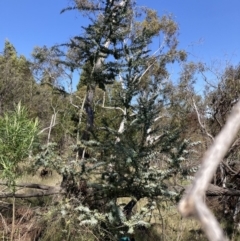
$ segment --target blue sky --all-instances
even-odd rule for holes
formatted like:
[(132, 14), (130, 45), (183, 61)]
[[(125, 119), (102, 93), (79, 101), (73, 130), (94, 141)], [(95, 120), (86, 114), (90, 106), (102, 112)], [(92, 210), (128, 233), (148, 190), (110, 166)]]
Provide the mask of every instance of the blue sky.
[[(240, 56), (240, 34), (237, 29), (240, 25), (240, 0), (198, 0), (137, 0), (137, 3), (157, 10), (160, 16), (163, 14), (172, 14), (175, 20), (179, 25), (179, 34), (180, 48), (184, 49), (190, 53), (189, 58), (195, 61), (202, 61), (209, 64), (216, 60), (228, 61), (231, 63), (238, 64)], [(81, 26), (86, 24), (86, 20), (74, 11), (70, 11), (60, 14), (61, 10), (68, 5), (69, 0), (0, 0), (0, 53), (3, 49), (5, 39), (7, 39), (14, 45), (19, 54), (22, 54), (29, 58), (34, 46), (41, 46), (45, 45), (49, 46), (66, 41), (71, 37), (77, 34), (81, 31)]]

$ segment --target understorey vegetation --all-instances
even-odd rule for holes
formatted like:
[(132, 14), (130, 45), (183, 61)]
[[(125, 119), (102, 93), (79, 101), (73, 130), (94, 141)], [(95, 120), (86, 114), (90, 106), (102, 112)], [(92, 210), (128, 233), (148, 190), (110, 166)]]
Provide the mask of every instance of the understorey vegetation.
[[(209, 148), (224, 125), (234, 105), (238, 100), (240, 89), (240, 66), (225, 66), (221, 74), (216, 72), (214, 84), (207, 79), (209, 70), (214, 75), (214, 70), (203, 64), (188, 61), (187, 53), (178, 47), (178, 25), (170, 15), (159, 16), (155, 10), (139, 6), (133, 0), (72, 0), (63, 12), (74, 11), (84, 15), (89, 20), (82, 33), (52, 47), (34, 47), (31, 61), (19, 55), (13, 45), (7, 40), (0, 58), (0, 231), (0, 237), (4, 240), (49, 240), (53, 241), (68, 240), (137, 240), (206, 240), (198, 224), (192, 220), (182, 221), (176, 207), (200, 166), (203, 153)], [(206, 201), (221, 223), (224, 231), (233, 240), (239, 239), (240, 195), (239, 134), (218, 167), (217, 171), (206, 193)], [(205, 83), (205, 93), (198, 94), (196, 82), (200, 80)], [(179, 75), (173, 79), (169, 70), (171, 66), (178, 66)], [(73, 84), (73, 78), (76, 72), (80, 73), (76, 90)], [(156, 39), (162, 43), (154, 48)]]

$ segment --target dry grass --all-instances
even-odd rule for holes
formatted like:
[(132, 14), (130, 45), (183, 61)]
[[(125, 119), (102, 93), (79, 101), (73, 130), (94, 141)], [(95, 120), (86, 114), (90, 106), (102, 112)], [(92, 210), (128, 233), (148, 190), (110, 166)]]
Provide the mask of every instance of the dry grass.
[[(178, 212), (176, 205), (169, 202), (159, 202), (158, 209), (154, 211), (151, 217), (151, 227), (148, 229), (136, 229), (135, 241), (170, 241), (174, 240), (179, 241), (205, 241), (207, 240), (201, 230), (198, 222), (192, 219), (183, 219)], [(135, 212), (140, 210), (147, 202), (147, 199), (143, 199), (138, 202), (133, 211)], [(119, 204), (127, 203), (131, 200), (128, 198), (122, 198), (118, 200)]]
[[(140, 229), (136, 230), (135, 241), (170, 241), (174, 240), (179, 241), (205, 241), (207, 240), (205, 236), (201, 231), (199, 223), (197, 221), (190, 219), (182, 219), (177, 210), (177, 206), (170, 202), (159, 200), (158, 209), (153, 212), (151, 219), (152, 226), (148, 229)], [(27, 201), (17, 200), (16, 217), (16, 227), (15, 240), (24, 241), (34, 241), (35, 239), (45, 227), (39, 223), (39, 218), (45, 213), (47, 213), (47, 205), (53, 201), (52, 197), (33, 199)], [(6, 200), (1, 200), (0, 205), (0, 240), (8, 240), (11, 229), (11, 203)], [(52, 176), (48, 176), (44, 178), (41, 178), (39, 170), (34, 176), (28, 175), (22, 177), (18, 182), (28, 182), (37, 183), (54, 186), (55, 185), (59, 185), (61, 181), (61, 177), (55, 172), (53, 172)], [(55, 235), (54, 237), (56, 241), (61, 240), (62, 235), (60, 234), (61, 226), (60, 220), (56, 220), (56, 222), (50, 222), (47, 224), (48, 228), (44, 236), (41, 240), (51, 240), (52, 233), (59, 232), (59, 236)], [(93, 241), (93, 235), (90, 231), (82, 234), (82, 239), (75, 238), (75, 240)], [(138, 211), (147, 203), (147, 199), (141, 199), (134, 208), (134, 212)], [(131, 198), (122, 198), (118, 200), (118, 204), (128, 203)], [(34, 190), (26, 189), (22, 189), (21, 192), (31, 192)], [(238, 239), (231, 238), (232, 241)], [(2, 189), (6, 187), (0, 187)]]
[(25, 182), (32, 183), (43, 184), (51, 186), (59, 185), (62, 179), (62, 178), (57, 172), (53, 171), (52, 174), (53, 175), (49, 175), (43, 178), (40, 175), (41, 170), (38, 170), (35, 175), (27, 175), (23, 176), (17, 180), (19, 181), (17, 182)]
[[(14, 240), (25, 241), (34, 241), (38, 237), (42, 230), (41, 224), (39, 226), (39, 219), (43, 214), (47, 212), (46, 205), (52, 202), (52, 197), (44, 197), (40, 198), (32, 198), (24, 200), (20, 199), (16, 199), (16, 216), (15, 214), (16, 221), (14, 237)], [(12, 200), (9, 198), (0, 201), (0, 239), (4, 241), (9, 239), (11, 231), (12, 215)], [(17, 180), (18, 183), (35, 183), (48, 185), (52, 186), (59, 185), (61, 181), (61, 177), (55, 172), (48, 176), (43, 178), (40, 175), (40, 170), (34, 175), (26, 175), (22, 177)], [(33, 193), (38, 191), (34, 189), (21, 188), (16, 191), (19, 193)], [(2, 185), (0, 188), (1, 192), (5, 191), (5, 192), (9, 191), (7, 187)]]

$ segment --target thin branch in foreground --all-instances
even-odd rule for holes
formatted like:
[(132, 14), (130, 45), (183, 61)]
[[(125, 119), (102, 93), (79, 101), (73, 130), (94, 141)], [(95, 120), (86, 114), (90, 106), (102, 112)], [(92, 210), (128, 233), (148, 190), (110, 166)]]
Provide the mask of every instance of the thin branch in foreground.
[(181, 214), (185, 217), (193, 216), (200, 221), (205, 232), (207, 236), (210, 241), (225, 241), (229, 240), (224, 236), (222, 229), (214, 216), (208, 208), (204, 202), (204, 196), (208, 188), (210, 182), (213, 176), (216, 171), (217, 167), (224, 157), (234, 140), (240, 128), (240, 100), (234, 107), (231, 114), (221, 132), (217, 136), (214, 141), (212, 145), (207, 151), (204, 155), (202, 159), (202, 166), (196, 174), (194, 182), (180, 202), (178, 207)]

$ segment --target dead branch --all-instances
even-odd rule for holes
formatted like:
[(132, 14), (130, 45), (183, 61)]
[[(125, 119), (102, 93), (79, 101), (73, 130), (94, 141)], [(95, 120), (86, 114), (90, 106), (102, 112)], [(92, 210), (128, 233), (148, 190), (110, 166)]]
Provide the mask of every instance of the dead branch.
[(194, 108), (196, 112), (199, 124), (201, 128), (204, 132), (211, 140), (212, 141), (214, 141), (214, 137), (207, 131), (205, 126), (202, 122), (201, 119), (200, 114), (197, 107), (194, 99), (192, 98)]
[(119, 110), (123, 112), (124, 114), (125, 112), (122, 108), (118, 107), (107, 107), (103, 105), (101, 107), (105, 109), (114, 110)]
[[(240, 190), (239, 190), (228, 188), (219, 187), (219, 186), (213, 184), (209, 184), (209, 185), (206, 191), (206, 196), (234, 196), (239, 197), (240, 195)], [(187, 193), (188, 189), (189, 191), (190, 186), (183, 186), (178, 184), (173, 188), (179, 193)]]
[(56, 117), (57, 113), (56, 113), (54, 108), (53, 107), (54, 111), (54, 114), (52, 115), (51, 122), (49, 128), (48, 137), (47, 141), (47, 145), (49, 145), (50, 141), (51, 133), (52, 129), (56, 124)]
[(49, 133), (51, 133), (51, 129), (56, 125), (56, 114), (58, 113), (54, 113), (51, 118), (50, 126), (43, 129), (39, 132), (38, 131), (38, 135), (42, 134), (44, 131), (49, 130), (48, 136), (49, 139), (50, 137), (49, 136), (50, 134)]
[(212, 184), (210, 184), (206, 192), (206, 195), (209, 196), (240, 196), (240, 190), (231, 189), (227, 188), (223, 188)]
[[(38, 189), (47, 190), (53, 187), (54, 186), (45, 185), (41, 184), (29, 183), (19, 183), (14, 186), (16, 187), (31, 188)], [(9, 183), (0, 181), (0, 185), (7, 186), (8, 184)]]
[(123, 112), (124, 115), (125, 113), (124, 109), (123, 109), (119, 107), (109, 107), (105, 106), (105, 99), (106, 101), (105, 91), (103, 97), (103, 102), (101, 107), (105, 109), (114, 110), (119, 110)]
[(66, 193), (63, 191), (63, 193), (61, 188), (51, 188), (53, 189), (49, 189), (49, 190), (44, 192), (44, 191), (36, 193), (14, 193), (16, 194), (12, 193), (0, 193), (0, 198), (7, 198), (11, 197), (20, 198), (25, 198), (38, 197), (49, 196), (58, 194), (62, 194)]
[(202, 166), (196, 174), (195, 179), (192, 185), (187, 192), (187, 193), (182, 199), (179, 204), (179, 210), (181, 214), (185, 217), (193, 216), (200, 221), (205, 232), (207, 236), (210, 241), (224, 241), (228, 240), (224, 235), (222, 230), (219, 224), (214, 216), (204, 203), (204, 196), (208, 188), (210, 182), (213, 176), (216, 171), (217, 167), (224, 157), (234, 140), (240, 128), (240, 100), (233, 109), (231, 114), (221, 132), (217, 136), (214, 141), (212, 145), (207, 151), (204, 155), (202, 159)]
[(232, 174), (236, 175), (240, 174), (239, 173), (233, 170), (228, 164), (223, 161), (220, 163), (224, 164), (222, 165), (225, 166), (228, 170), (232, 172)]
[[(15, 193), (15, 194), (11, 192), (0, 192), (0, 198), (6, 198), (10, 197), (21, 198), (40, 197), (44, 196), (48, 196), (58, 194), (64, 194), (66, 190), (59, 186), (51, 186), (39, 184), (29, 183), (21, 183), (14, 186), (18, 187), (34, 189), (38, 189), (39, 191), (40, 192), (26, 193)], [(7, 186), (8, 184), (5, 182), (0, 182), (0, 186), (1, 185)]]

